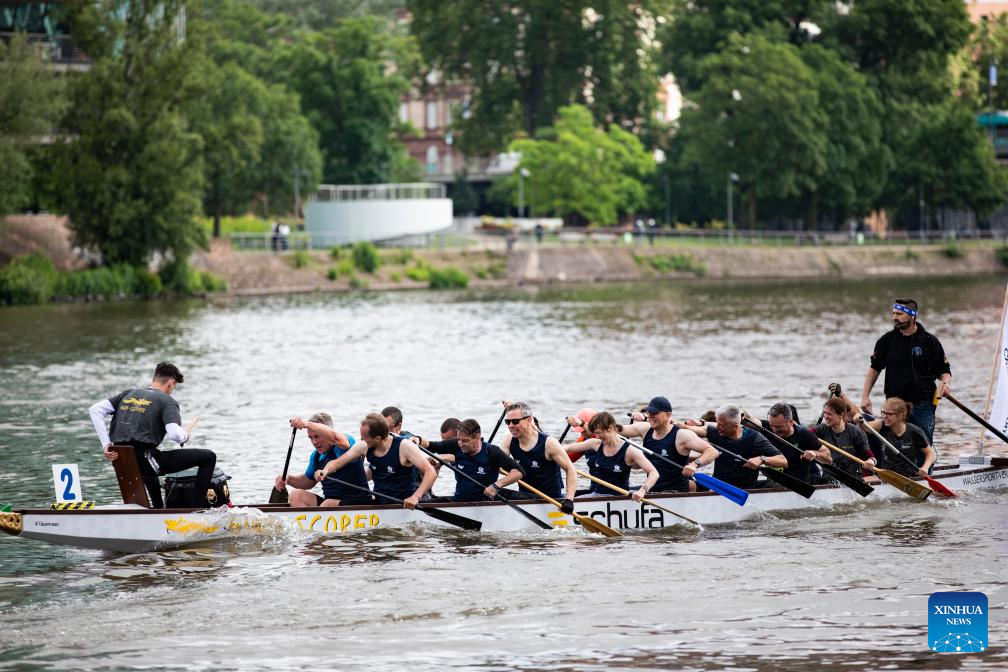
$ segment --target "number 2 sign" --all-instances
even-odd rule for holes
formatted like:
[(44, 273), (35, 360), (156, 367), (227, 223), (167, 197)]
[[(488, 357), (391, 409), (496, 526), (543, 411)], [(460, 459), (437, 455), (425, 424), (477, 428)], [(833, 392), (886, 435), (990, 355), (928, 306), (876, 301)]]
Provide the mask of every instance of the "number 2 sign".
[(79, 502), (83, 501), (77, 464), (65, 464), (63, 465), (52, 465), (53, 477), (57, 502)]

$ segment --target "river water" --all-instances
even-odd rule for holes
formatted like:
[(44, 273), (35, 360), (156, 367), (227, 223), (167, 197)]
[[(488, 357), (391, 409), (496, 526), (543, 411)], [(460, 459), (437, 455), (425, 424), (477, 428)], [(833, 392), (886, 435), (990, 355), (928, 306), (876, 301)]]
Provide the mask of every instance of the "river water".
[[(1005, 669), (1008, 665), (1005, 493), (980, 493), (954, 500), (894, 503), (763, 518), (695, 533), (672, 529), (609, 540), (579, 532), (467, 533), (419, 526), (333, 538), (291, 535), (207, 549), (125, 556), (50, 547), (14, 538), (0, 537), (0, 669), (34, 670), (481, 669), (611, 670), (668, 668), (710, 670)], [(444, 417), (473, 417), (491, 429), (504, 398), (529, 400), (546, 431), (558, 432), (564, 416), (584, 406), (624, 413), (657, 394), (668, 395), (678, 416), (692, 416), (731, 400), (760, 415), (776, 400), (792, 401), (805, 421), (816, 418), (830, 381), (859, 391), (874, 340), (889, 327), (888, 304), (897, 295), (913, 295), (922, 305), (921, 322), (942, 339), (954, 367), (953, 389), (964, 403), (983, 408), (1006, 284), (1002, 278), (920, 280), (729, 283), (716, 281), (452, 293), (428, 292), (213, 300), (209, 302), (72, 305), (0, 309), (0, 504), (46, 506), (54, 497), (50, 463), (79, 463), (85, 500), (113, 501), (119, 493), (86, 414), (90, 403), (147, 381), (155, 361), (170, 358), (187, 376), (176, 393), (186, 422), (201, 416), (191, 445), (215, 450), (237, 503), (263, 502), (283, 461), (290, 433), (286, 418), (326, 410), (339, 428), (354, 434), (363, 414), (393, 403), (405, 410), (405, 429), (433, 437)], [(990, 647), (985, 653), (961, 656), (931, 654), (927, 644), (927, 596), (938, 590), (983, 590), (990, 600)], [(950, 461), (973, 449), (979, 432), (965, 415), (945, 402), (938, 410), (939, 459)], [(300, 435), (292, 468), (302, 467), (312, 448)], [(435, 491), (451, 491), (451, 480), (443, 476)]]

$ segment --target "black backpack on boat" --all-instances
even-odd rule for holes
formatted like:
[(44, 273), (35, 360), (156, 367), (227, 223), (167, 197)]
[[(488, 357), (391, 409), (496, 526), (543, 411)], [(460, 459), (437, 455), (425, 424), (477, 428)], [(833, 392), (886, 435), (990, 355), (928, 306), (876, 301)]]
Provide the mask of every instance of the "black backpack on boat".
[(231, 477), (222, 471), (219, 467), (215, 467), (211, 479), (211, 489), (214, 495), (213, 501), (204, 493), (196, 492), (195, 483), (196, 475), (181, 476), (171, 475), (166, 477), (164, 483), (166, 508), (206, 508), (208, 504), (214, 507), (227, 506), (231, 504), (229, 488), (227, 482)]

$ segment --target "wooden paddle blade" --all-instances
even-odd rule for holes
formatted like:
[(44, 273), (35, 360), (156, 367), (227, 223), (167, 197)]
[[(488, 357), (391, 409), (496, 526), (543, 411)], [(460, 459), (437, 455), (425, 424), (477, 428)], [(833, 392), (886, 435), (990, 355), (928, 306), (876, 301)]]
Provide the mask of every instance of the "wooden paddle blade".
[(609, 527), (594, 518), (575, 513), (574, 516), (581, 525), (587, 530), (608, 537), (619, 537), (623, 536), (620, 532)]
[(807, 499), (811, 497), (815, 491), (815, 487), (808, 483), (781, 471), (768, 467), (764, 467), (760, 470), (767, 478), (774, 481)]
[(876, 468), (875, 473), (882, 481), (900, 490), (910, 496), (922, 500), (927, 499), (933, 492), (931, 489), (916, 482), (896, 472), (886, 469)]
[(939, 481), (927, 475), (926, 480), (932, 490), (941, 495), (947, 497), (957, 497), (957, 494)]
[(874, 489), (873, 487), (857, 477), (852, 475), (835, 465), (823, 462), (819, 462), (820, 466), (837, 481), (853, 490), (863, 497), (868, 496)]
[(477, 520), (462, 516), (440, 509), (435, 508), (417, 507), (418, 510), (433, 518), (458, 527), (469, 530), (480, 530), (482, 526), (482, 522)]
[(746, 491), (715, 478), (699, 472), (694, 474), (694, 480), (699, 484), (727, 498), (741, 506), (745, 504), (749, 495)]
[(285, 504), (289, 502), (287, 489), (279, 490), (274, 485), (269, 498), (269, 504)]

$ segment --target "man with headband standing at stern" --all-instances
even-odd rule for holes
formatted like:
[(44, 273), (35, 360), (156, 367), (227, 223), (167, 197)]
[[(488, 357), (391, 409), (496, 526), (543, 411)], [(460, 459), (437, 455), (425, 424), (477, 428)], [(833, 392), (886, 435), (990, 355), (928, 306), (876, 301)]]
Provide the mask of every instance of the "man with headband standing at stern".
[(938, 398), (951, 391), (949, 387), (951, 377), (950, 365), (940, 341), (917, 322), (918, 303), (911, 299), (896, 299), (892, 307), (894, 328), (879, 338), (875, 346), (865, 378), (861, 401), (861, 409), (870, 414), (872, 410), (870, 393), (881, 372), (887, 370), (884, 391), (886, 397), (899, 397), (912, 404), (912, 412), (908, 420), (924, 431), (930, 444), (934, 445), (935, 408)]

